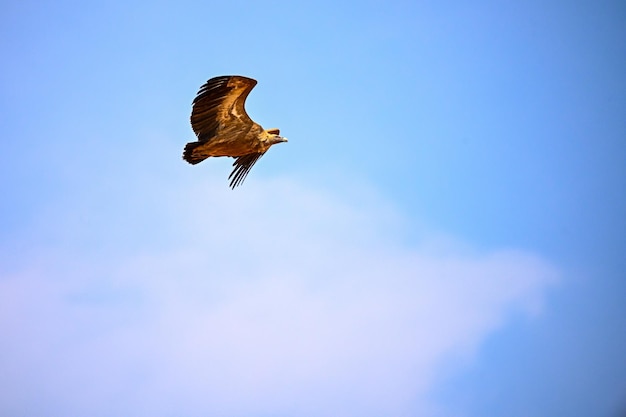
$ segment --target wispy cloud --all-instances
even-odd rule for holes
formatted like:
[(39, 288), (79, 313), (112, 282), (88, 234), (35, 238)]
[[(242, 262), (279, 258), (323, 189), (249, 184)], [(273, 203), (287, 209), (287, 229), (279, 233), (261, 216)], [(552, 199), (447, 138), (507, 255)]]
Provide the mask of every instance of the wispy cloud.
[(418, 245), (403, 244), (402, 230), (408, 220), (383, 198), (366, 192), (350, 197), (340, 197), (286, 181), (263, 182), (252, 179), (243, 192), (230, 192), (223, 183), (144, 184), (76, 196), (77, 206), (66, 201), (49, 208), (39, 227), (42, 233), (55, 237), (54, 245), (39, 244), (12, 272), (0, 280), (0, 364), (0, 408), (6, 413), (26, 412), (30, 415), (141, 415), (316, 416), (435, 415), (436, 409), (428, 394), (451, 358), (468, 356), (514, 312), (537, 313), (545, 290), (557, 275), (551, 264), (531, 253), (506, 249), (482, 252), (425, 234)]

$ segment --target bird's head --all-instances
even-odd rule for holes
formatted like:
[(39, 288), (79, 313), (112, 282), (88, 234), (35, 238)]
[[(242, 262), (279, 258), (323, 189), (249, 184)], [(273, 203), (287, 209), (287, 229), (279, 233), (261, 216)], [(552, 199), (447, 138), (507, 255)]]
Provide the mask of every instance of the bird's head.
[(288, 142), (288, 139), (280, 136), (280, 132), (278, 128), (273, 128), (265, 131), (266, 135), (267, 135), (267, 139), (271, 146), (272, 145), (277, 144), (277, 143)]

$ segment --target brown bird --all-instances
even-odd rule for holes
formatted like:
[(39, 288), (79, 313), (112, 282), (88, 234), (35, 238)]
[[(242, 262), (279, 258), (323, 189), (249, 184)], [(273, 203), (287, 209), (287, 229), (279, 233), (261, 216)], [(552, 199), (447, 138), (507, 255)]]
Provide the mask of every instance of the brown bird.
[(183, 159), (192, 164), (196, 164), (209, 157), (217, 157), (226, 156), (235, 158), (233, 171), (229, 176), (231, 189), (241, 184), (254, 164), (272, 145), (283, 142), (288, 142), (286, 138), (280, 136), (277, 128), (265, 130), (251, 119), (246, 112), (244, 106), (247, 96), (257, 83), (256, 80), (240, 76), (220, 76), (208, 80), (200, 89), (192, 104), (191, 122), (192, 128), (197, 137), (197, 141), (186, 144), (183, 155)]

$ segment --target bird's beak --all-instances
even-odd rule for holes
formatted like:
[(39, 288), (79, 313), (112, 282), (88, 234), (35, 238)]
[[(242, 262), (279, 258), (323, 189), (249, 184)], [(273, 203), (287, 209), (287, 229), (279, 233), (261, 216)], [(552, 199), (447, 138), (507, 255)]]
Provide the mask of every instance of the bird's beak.
[(284, 137), (276, 136), (274, 139), (274, 144), (285, 142), (288, 142), (288, 139)]

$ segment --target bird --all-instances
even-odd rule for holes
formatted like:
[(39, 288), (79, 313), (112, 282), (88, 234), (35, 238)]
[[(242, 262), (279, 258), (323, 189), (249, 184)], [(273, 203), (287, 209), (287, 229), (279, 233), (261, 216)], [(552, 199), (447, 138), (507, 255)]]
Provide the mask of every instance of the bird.
[(254, 79), (236, 75), (213, 77), (201, 86), (192, 104), (192, 110), (190, 118), (192, 129), (197, 137), (197, 141), (186, 143), (182, 159), (194, 165), (210, 157), (235, 157), (233, 164), (234, 168), (229, 177), (231, 190), (242, 183), (255, 163), (266, 153), (271, 146), (279, 143), (288, 142), (287, 138), (281, 137), (279, 128), (265, 129), (250, 118), (245, 109), (245, 100), (257, 83)]

